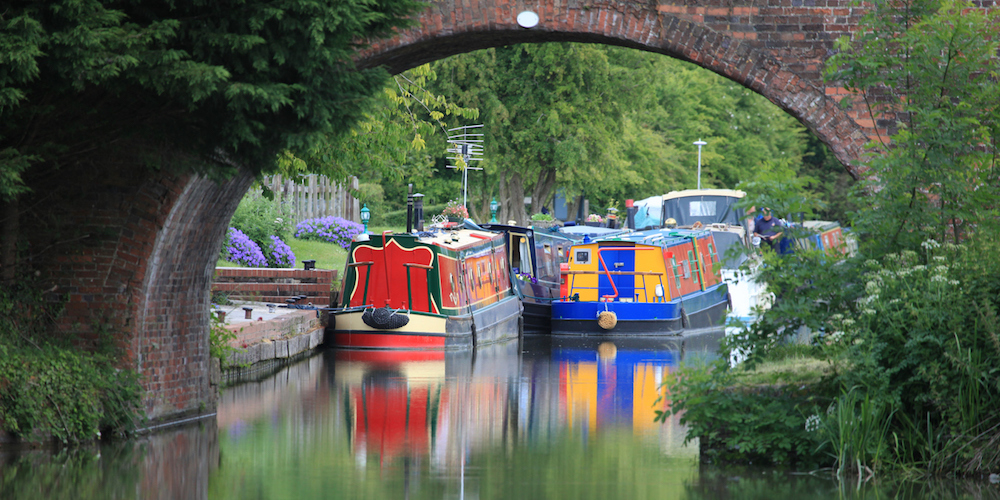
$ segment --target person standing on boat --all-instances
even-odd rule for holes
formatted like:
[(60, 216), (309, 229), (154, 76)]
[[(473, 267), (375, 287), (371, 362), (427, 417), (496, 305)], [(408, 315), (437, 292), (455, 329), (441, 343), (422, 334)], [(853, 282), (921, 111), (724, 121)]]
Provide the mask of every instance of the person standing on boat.
[(762, 209), (762, 217), (755, 220), (754, 236), (759, 237), (762, 242), (767, 244), (771, 250), (777, 250), (776, 246), (780, 237), (782, 236), (784, 227), (780, 221), (772, 216), (770, 209), (766, 207)]

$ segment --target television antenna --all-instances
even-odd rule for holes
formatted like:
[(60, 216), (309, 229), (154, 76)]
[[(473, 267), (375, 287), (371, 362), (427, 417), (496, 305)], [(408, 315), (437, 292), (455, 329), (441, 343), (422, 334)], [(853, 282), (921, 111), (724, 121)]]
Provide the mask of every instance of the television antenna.
[(455, 165), (447, 165), (447, 168), (453, 168), (462, 170), (463, 198), (463, 207), (467, 207), (467, 186), (469, 170), (484, 170), (480, 167), (472, 167), (470, 162), (483, 160), (484, 134), (476, 129), (482, 129), (483, 125), (479, 124), (448, 129), (449, 135), (447, 142), (451, 145), (446, 151), (455, 155), (447, 158), (455, 163)]

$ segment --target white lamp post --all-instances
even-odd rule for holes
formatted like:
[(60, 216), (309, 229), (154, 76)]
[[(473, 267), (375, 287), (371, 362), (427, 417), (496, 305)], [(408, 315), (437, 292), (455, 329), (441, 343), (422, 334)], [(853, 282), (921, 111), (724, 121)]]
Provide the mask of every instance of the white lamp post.
[(708, 144), (700, 139), (692, 144), (698, 146), (698, 159), (697, 182), (697, 189), (701, 190), (700, 174), (701, 176), (701, 165), (702, 155), (701, 157), (702, 146)]

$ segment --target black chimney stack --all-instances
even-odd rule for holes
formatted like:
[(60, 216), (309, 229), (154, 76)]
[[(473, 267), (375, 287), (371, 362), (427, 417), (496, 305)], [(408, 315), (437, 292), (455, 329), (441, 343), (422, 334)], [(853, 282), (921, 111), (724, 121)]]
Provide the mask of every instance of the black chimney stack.
[(415, 227), (416, 231), (421, 232), (424, 230), (423, 207), (423, 194), (418, 193), (413, 195), (414, 201), (414, 215)]
[(413, 211), (414, 207), (413, 190), (413, 185), (411, 182), (408, 186), (407, 206), (406, 227), (406, 233), (411, 235), (413, 228)]

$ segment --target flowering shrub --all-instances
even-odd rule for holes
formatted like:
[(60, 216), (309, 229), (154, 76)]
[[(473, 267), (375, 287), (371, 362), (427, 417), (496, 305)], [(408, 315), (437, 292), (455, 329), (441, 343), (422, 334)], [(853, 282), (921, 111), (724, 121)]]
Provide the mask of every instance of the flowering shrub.
[(354, 237), (361, 233), (364, 229), (363, 225), (339, 217), (330, 216), (326, 217), (303, 220), (296, 225), (295, 238), (325, 241), (336, 244), (344, 248), (349, 248), (350, 244)]
[(226, 243), (223, 248), (223, 254), (225, 259), (231, 262), (238, 263), (250, 267), (267, 267), (267, 261), (260, 247), (244, 233), (238, 229), (230, 227)]
[(464, 205), (459, 203), (457, 200), (452, 200), (447, 203), (441, 214), (447, 217), (456, 217), (464, 219), (469, 217), (468, 211)]
[(266, 256), (269, 267), (275, 267), (290, 268), (295, 266), (296, 258), (292, 250), (282, 239), (275, 235), (271, 235)]
[(587, 216), (586, 222), (596, 222), (600, 223), (604, 221), (603, 220), (601, 216), (597, 214), (591, 214)]

